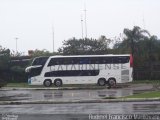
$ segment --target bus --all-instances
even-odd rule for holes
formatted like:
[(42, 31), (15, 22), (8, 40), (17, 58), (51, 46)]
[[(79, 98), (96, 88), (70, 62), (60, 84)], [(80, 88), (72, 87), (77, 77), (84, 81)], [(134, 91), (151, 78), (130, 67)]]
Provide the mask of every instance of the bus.
[(118, 83), (122, 83), (131, 82), (133, 79), (132, 73), (133, 69), (133, 59), (132, 55), (128, 54), (115, 55), (109, 54), (111, 55), (84, 55), (64, 56), (59, 56), (41, 57), (37, 57), (33, 59), (31, 66), (27, 67), (25, 70), (28, 75), (28, 84), (31, 85), (43, 85), (47, 87), (49, 87), (53, 84), (58, 87), (59, 87), (66, 84), (97, 84), (100, 86), (106, 86), (104, 85), (114, 86)]

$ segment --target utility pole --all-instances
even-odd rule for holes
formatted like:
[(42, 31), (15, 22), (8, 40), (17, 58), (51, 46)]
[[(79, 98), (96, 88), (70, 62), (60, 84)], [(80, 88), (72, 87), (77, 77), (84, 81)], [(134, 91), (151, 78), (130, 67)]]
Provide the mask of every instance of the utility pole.
[(86, 15), (87, 17), (86, 13), (87, 9), (86, 11), (86, 5), (85, 3), (84, 8), (85, 18), (85, 32), (86, 36), (85, 36), (87, 39), (87, 21), (86, 20), (87, 19)]
[(144, 13), (143, 16), (143, 28), (146, 29), (145, 22)]
[(53, 54), (54, 52), (54, 26), (52, 24), (52, 29), (53, 37), (53, 41), (52, 46), (53, 44), (52, 48), (53, 46)]
[(83, 18), (81, 14), (81, 26), (82, 38), (83, 40)]
[(15, 38), (16, 42), (16, 53), (18, 53), (17, 46), (17, 42), (18, 38), (17, 37)]

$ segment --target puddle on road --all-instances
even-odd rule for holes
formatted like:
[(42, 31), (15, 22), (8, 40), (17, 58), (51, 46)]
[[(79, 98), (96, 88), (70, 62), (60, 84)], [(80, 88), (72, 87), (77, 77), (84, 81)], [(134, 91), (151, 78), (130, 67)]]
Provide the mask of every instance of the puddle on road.
[(59, 101), (66, 100), (81, 100), (96, 99), (100, 99), (106, 97), (118, 97), (132, 95), (134, 93), (133, 90), (125, 89), (104, 89), (102, 90), (20, 90), (4, 91), (0, 91), (0, 101), (13, 101), (20, 100), (24, 101), (35, 100), (57, 100), (55, 101), (61, 100)]
[(0, 101), (12, 101), (23, 100), (27, 100), (31, 99), (32, 95), (27, 91), (12, 90), (8, 91), (10, 90), (5, 91), (1, 90), (3, 91), (0, 91)]

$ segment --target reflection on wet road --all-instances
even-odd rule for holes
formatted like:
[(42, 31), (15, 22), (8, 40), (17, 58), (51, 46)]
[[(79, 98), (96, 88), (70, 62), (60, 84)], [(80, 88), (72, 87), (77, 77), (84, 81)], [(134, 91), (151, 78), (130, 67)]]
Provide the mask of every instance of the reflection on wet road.
[(18, 105), (0, 105), (0, 114), (12, 114), (19, 115), (19, 119), (17, 120), (88, 120), (90, 114), (148, 114), (146, 113), (155, 114), (160, 114), (160, 102), (130, 102), (124, 103), (126, 102), (122, 102), (120, 103), (93, 103), (73, 104), (38, 104)]
[(60, 101), (71, 100), (83, 100), (96, 99), (100, 99), (106, 97), (117, 97), (131, 95), (133, 94), (133, 90), (125, 89), (103, 89), (101, 90), (11, 90), (13, 91), (8, 90), (4, 91), (0, 91), (0, 101), (14, 101), (19, 100), (24, 101), (41, 100), (53, 100), (57, 101), (62, 100)]

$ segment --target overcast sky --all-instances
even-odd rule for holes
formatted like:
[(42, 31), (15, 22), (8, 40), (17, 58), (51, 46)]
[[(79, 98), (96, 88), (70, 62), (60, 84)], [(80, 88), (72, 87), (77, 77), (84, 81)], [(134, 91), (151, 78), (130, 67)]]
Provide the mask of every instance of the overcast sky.
[(52, 52), (53, 30), (53, 25), (54, 27), (55, 50), (62, 46), (62, 41), (66, 40), (73, 37), (80, 38), (82, 37), (81, 26), (81, 14), (84, 19), (84, 4), (86, 4), (87, 25), (88, 37), (97, 38), (101, 36), (99, 35), (104, 35), (108, 38), (112, 38), (122, 33), (124, 28), (132, 29), (134, 25), (135, 26), (139, 26), (148, 30), (151, 34), (157, 35), (160, 39), (160, 14), (159, 16), (160, 8), (160, 0), (0, 0), (0, 44), (4, 47), (9, 48), (12, 50), (16, 50), (16, 42), (15, 38), (19, 38), (18, 39), (17, 45), (18, 51), (27, 53), (28, 50), (42, 49), (46, 49)]

